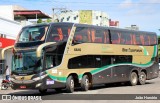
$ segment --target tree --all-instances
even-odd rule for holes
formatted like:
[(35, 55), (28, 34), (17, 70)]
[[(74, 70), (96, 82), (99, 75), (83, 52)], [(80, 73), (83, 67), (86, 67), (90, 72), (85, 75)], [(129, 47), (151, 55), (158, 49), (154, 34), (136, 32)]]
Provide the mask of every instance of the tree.
[(43, 22), (42, 19), (38, 19), (37, 22), (38, 23), (42, 23)]
[(158, 52), (159, 57), (160, 55), (160, 36), (158, 36), (158, 49), (159, 47)]
[(49, 23), (53, 21), (51, 19), (47, 19), (46, 22)]

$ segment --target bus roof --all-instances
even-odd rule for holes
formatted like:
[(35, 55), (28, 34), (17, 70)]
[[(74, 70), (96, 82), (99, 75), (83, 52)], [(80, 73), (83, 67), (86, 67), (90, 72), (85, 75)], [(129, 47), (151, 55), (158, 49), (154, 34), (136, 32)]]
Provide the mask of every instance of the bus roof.
[(109, 27), (100, 26), (85, 24), (74, 23), (68, 22), (59, 22), (53, 23), (54, 22), (50, 23), (43, 23), (31, 25), (25, 26), (24, 28), (28, 27), (41, 26), (45, 26), (49, 25), (47, 26), (54, 24), (72, 24), (76, 26), (90, 27), (91, 27), (95, 28), (93, 27), (98, 28), (102, 28), (112, 30), (116, 30), (114, 31), (118, 30), (117, 31), (127, 32), (131, 32), (144, 33), (148, 33), (153, 35), (153, 34), (157, 35), (156, 34), (155, 32), (144, 31), (134, 30), (125, 29), (121, 28)]
[(77, 26), (90, 27), (101, 28), (112, 30), (115, 30), (125, 32), (133, 32), (142, 33), (146, 33), (155, 34), (156, 36), (156, 33), (154, 32), (146, 31), (132, 30), (120, 28), (110, 27), (98, 26), (94, 25), (82, 24), (75, 23), (76, 27)]

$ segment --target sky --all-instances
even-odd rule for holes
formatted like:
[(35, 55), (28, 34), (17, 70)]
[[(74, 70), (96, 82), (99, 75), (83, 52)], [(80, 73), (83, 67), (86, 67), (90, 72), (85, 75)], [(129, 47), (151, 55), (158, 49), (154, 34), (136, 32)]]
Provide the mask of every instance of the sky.
[[(109, 16), (110, 19), (119, 21), (120, 23), (120, 28), (124, 28), (133, 25), (137, 25), (141, 31), (147, 31), (156, 32), (159, 36), (160, 34), (160, 30), (159, 32), (160, 26), (160, 11), (159, 13), (160, 7), (160, 0), (0, 0), (0, 5), (19, 5), (23, 7), (28, 9), (41, 10), (41, 11), (50, 15), (54, 14), (53, 13), (52, 8), (65, 8), (68, 10), (74, 10), (72, 11), (79, 10), (95, 10), (102, 11), (106, 12)], [(58, 10), (54, 12), (58, 12)]]

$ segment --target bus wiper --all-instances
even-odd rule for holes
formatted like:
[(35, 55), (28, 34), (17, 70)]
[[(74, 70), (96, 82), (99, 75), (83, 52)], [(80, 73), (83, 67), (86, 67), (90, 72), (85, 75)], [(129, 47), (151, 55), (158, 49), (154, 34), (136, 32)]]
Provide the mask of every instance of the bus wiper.
[(29, 56), (28, 56), (30, 60), (31, 58), (32, 62), (36, 63), (36, 60), (33, 59)]

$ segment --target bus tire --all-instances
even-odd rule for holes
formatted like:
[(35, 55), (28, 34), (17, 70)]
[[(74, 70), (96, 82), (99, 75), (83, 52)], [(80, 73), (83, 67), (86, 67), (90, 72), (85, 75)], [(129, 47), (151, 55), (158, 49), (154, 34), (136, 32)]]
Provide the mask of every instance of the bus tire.
[(88, 91), (89, 87), (89, 83), (90, 85), (89, 80), (89, 79), (87, 75), (85, 75), (82, 77), (81, 86), (82, 90), (84, 91)]
[(70, 93), (74, 92), (74, 87), (75, 83), (74, 85), (74, 80), (72, 76), (69, 76), (67, 79), (66, 86), (66, 90), (69, 94)]
[(142, 71), (139, 76), (138, 84), (143, 85), (146, 83), (146, 79), (147, 79), (146, 73)]
[(138, 81), (138, 78), (137, 73), (133, 72), (130, 74), (130, 81), (129, 82), (131, 86), (133, 86), (137, 85)]
[(41, 94), (45, 94), (47, 91), (47, 89), (39, 89), (39, 91)]

